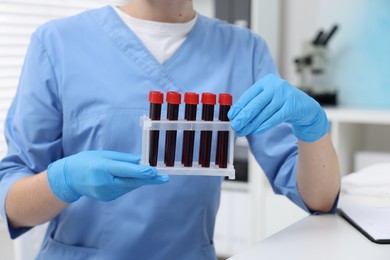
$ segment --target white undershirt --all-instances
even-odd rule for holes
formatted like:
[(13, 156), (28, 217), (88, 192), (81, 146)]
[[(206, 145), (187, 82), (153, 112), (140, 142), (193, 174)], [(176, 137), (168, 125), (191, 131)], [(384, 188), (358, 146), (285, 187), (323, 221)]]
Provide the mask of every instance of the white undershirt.
[(117, 7), (113, 8), (125, 23), (136, 35), (156, 59), (162, 64), (166, 62), (182, 44), (185, 40), (186, 37), (196, 23), (197, 15), (190, 21), (186, 23), (167, 23), (157, 22), (135, 18), (125, 13)]

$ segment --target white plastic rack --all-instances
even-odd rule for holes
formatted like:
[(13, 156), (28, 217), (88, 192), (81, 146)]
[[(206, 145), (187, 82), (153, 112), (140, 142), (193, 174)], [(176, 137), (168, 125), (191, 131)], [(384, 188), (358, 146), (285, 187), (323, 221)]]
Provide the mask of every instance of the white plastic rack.
[(185, 131), (183, 130), (196, 131), (229, 131), (229, 146), (227, 168), (221, 168), (212, 161), (210, 163), (210, 167), (201, 167), (198, 163), (194, 162), (192, 167), (184, 167), (180, 162), (176, 161), (174, 167), (166, 167), (163, 161), (158, 161), (156, 168), (160, 174), (175, 175), (193, 175), (216, 176), (226, 176), (230, 179), (235, 179), (235, 170), (233, 165), (234, 145), (234, 132), (230, 126), (230, 122), (216, 121), (195, 121), (179, 120), (175, 121), (163, 120), (152, 120), (145, 115), (141, 117), (142, 137), (142, 147), (141, 164), (145, 165), (149, 165), (149, 155), (150, 135), (150, 131), (155, 130), (165, 131), (170, 130)]

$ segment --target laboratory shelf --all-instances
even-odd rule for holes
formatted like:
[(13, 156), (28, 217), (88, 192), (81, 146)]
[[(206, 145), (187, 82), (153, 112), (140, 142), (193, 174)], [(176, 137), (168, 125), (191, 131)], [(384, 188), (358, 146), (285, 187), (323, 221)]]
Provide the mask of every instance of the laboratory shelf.
[(345, 123), (356, 123), (369, 124), (390, 125), (390, 109), (369, 109), (345, 107), (336, 108), (334, 107), (326, 107), (325, 109), (328, 117), (330, 121), (334, 123), (338, 122)]
[(357, 108), (345, 107), (338, 107), (334, 108), (325, 108), (325, 110), (331, 125), (331, 136), (336, 152), (337, 152), (340, 165), (340, 171), (343, 176), (352, 172), (355, 170), (355, 158), (357, 154), (362, 152), (381, 153), (383, 154), (390, 153), (390, 140), (389, 136), (390, 130), (390, 109)]

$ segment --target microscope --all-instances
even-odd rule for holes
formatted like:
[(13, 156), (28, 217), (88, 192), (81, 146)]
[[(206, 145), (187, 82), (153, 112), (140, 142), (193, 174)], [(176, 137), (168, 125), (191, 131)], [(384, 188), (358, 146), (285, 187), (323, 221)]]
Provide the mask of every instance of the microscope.
[(338, 29), (338, 25), (334, 25), (328, 33), (320, 30), (314, 39), (311, 41), (304, 43), (302, 55), (294, 60), (297, 70), (300, 75), (300, 84), (299, 88), (315, 99), (322, 105), (326, 105), (333, 106), (337, 104), (337, 92), (335, 88), (331, 88), (327, 86), (321, 86), (318, 81), (319, 76), (323, 74), (327, 65), (326, 62), (327, 46), (330, 40)]

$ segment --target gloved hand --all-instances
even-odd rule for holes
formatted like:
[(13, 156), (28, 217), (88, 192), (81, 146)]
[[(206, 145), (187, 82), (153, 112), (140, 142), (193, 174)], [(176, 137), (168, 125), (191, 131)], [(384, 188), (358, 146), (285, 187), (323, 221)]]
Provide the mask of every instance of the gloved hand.
[(78, 200), (81, 196), (85, 196), (103, 201), (111, 201), (131, 191), (144, 185), (168, 183), (169, 177), (166, 175), (157, 175), (157, 170), (152, 167), (148, 166), (139, 165), (140, 158), (138, 155), (108, 151), (85, 151), (56, 161), (50, 164), (47, 171), (48, 181), (52, 191), (63, 202), (70, 203)]
[(318, 102), (303, 92), (292, 86), (286, 81), (274, 75), (267, 75), (258, 81), (245, 92), (231, 108), (228, 114), (232, 127), (240, 137), (251, 133), (260, 134), (274, 127), (283, 122), (291, 123), (295, 136), (301, 140), (307, 142), (313, 142), (319, 139), (329, 131), (330, 127), (325, 111), (321, 107)]

